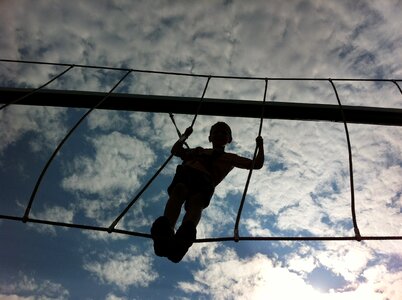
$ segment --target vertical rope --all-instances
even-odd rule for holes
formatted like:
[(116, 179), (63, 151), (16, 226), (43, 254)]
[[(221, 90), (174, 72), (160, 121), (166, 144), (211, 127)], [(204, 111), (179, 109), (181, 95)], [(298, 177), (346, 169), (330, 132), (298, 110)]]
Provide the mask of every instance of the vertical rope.
[(355, 235), (355, 237), (357, 241), (361, 241), (361, 237), (357, 222), (355, 208), (355, 201), (354, 186), (353, 167), (352, 152), (350, 138), (346, 118), (341, 101), (340, 100), (337, 90), (334, 83), (332, 79), (328, 79), (331, 84), (335, 93), (339, 106), (342, 116), (345, 129), (345, 132), (347, 140), (349, 157), (349, 168), (350, 178), (351, 200), (351, 208), (352, 218)]
[(71, 65), (71, 66), (53, 78), (41, 86), (33, 90), (25, 95), (18, 98), (8, 103), (7, 103), (0, 107), (0, 111), (1, 110), (5, 108), (10, 105), (14, 104), (26, 98), (42, 89), (60, 77), (69, 71), (75, 66), (73, 65)]
[(65, 136), (56, 148), (43, 169), (37, 181), (32, 193), (28, 204), (24, 214), (23, 221), (26, 222), (29, 218), (29, 214), (34, 200), (38, 189), (43, 178), (47, 170), (54, 158), (57, 154), (63, 145), (75, 130), (90, 113), (104, 102), (118, 86), (133, 70), (129, 70), (115, 85), (109, 92), (106, 96), (101, 99), (98, 103), (84, 114), (79, 120), (70, 130)]
[[(112, 223), (108, 228), (108, 232), (111, 233), (114, 231), (115, 227), (118, 223), (135, 203), (147, 189), (154, 180), (160, 173), (165, 167), (173, 157), (173, 154), (170, 154), (170, 155), (167, 159), (157, 171), (148, 181), (127, 206), (120, 214)], [(196, 114), (195, 114), (190, 127), (194, 127), (193, 126), (199, 113), (201, 106), (203, 102), (204, 98), (211, 76), (209, 76), (205, 86), (197, 108)]]
[[(256, 154), (257, 156), (258, 145), (256, 145), (253, 157), (251, 169), (250, 169), (246, 183), (243, 193), (238, 211), (234, 229), (234, 239), (237, 243), (239, 240), (239, 226), (241, 215), (243, 208), (248, 189), (249, 184), (251, 179), (251, 177), (255, 164)], [(259, 128), (258, 135), (259, 136), (261, 136), (263, 121), (264, 116), (265, 112), (265, 106), (267, 90), (268, 83), (268, 79), (266, 77), (265, 82), (264, 96), (263, 98), (262, 109)]]

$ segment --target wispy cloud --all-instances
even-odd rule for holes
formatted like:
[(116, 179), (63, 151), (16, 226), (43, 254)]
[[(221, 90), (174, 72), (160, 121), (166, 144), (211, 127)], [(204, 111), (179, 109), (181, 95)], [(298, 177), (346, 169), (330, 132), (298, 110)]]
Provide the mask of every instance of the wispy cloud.
[[(198, 250), (203, 249), (200, 269), (192, 271), (193, 279), (178, 282), (178, 288), (186, 293), (194, 295), (203, 295), (219, 299), (265, 299), (268, 294), (273, 299), (279, 299), (295, 297), (299, 295), (308, 296), (312, 299), (352, 299), (358, 297), (365, 297), (371, 299), (381, 299), (386, 295), (397, 295), (400, 290), (398, 284), (401, 279), (401, 274), (387, 271), (386, 265), (377, 265), (373, 267), (366, 267), (369, 262), (373, 258), (372, 253), (368, 247), (352, 247), (344, 244), (339, 246), (335, 243), (328, 247), (334, 251), (328, 249), (311, 253), (312, 248), (305, 246), (298, 255), (293, 254), (285, 264), (261, 254), (256, 255), (242, 259), (238, 257), (233, 250), (210, 245), (206, 246), (197, 246)], [(321, 265), (345, 279), (345, 285), (340, 288), (330, 289), (325, 292), (321, 286), (311, 286), (306, 275)], [(380, 277), (386, 273), (387, 274), (381, 281)], [(334, 256), (325, 258), (328, 254)], [(288, 289), (290, 284), (293, 289)]]
[[(276, 1), (232, 1), (205, 3), (171, 2), (95, 2), (39, 3), (33, 7), (29, 1), (2, 1), (0, 12), (0, 44), (4, 58), (16, 58), (166, 70), (244, 76), (361, 77), (402, 78), (401, 55), (401, 1), (336, 2), (296, 1), (292, 4)], [(396, 241), (372, 241), (363, 243), (275, 244), (271, 259), (262, 254), (240, 255), (242, 248), (229, 248), (220, 244), (194, 245), (183, 262), (185, 266), (196, 263), (191, 280), (182, 280), (177, 286), (189, 296), (256, 298), (271, 295), (273, 299), (302, 295), (311, 299), (377, 299), (397, 297), (401, 293), (400, 243)], [(266, 152), (266, 163), (263, 169), (253, 173), (241, 226), (244, 234), (257, 235), (283, 234), (352, 235), (347, 148), (342, 124), (265, 120), (263, 130)], [(95, 111), (87, 120), (86, 149), (79, 149), (72, 161), (64, 162), (62, 187), (78, 200), (70, 207), (75, 214), (52, 205), (42, 213), (45, 218), (50, 213), (70, 221), (78, 215), (108, 225), (116, 210), (126, 203), (152, 168), (167, 154), (177, 135), (167, 115)], [(350, 125), (354, 161), (357, 217), (362, 234), (401, 234), (401, 148), (400, 129), (358, 125)], [(35, 154), (51, 150), (66, 130), (67, 110), (11, 107), (0, 113), (0, 154), (28, 138), (29, 150)], [(151, 258), (132, 248), (129, 252), (110, 253), (88, 262), (85, 268), (103, 283), (115, 285), (124, 293), (131, 287), (152, 286), (156, 277)], [(243, 190), (247, 174), (243, 169), (231, 173), (220, 186), (198, 229), (200, 237), (231, 233), (240, 194)], [(189, 145), (208, 147), (208, 134), (211, 124), (220, 119), (227, 121), (233, 128), (234, 142), (227, 149), (250, 158), (254, 149), (259, 120), (199, 116)], [(201, 96), (204, 80), (132, 74), (122, 86), (121, 91), (150, 94)], [(401, 107), (400, 94), (393, 84), (337, 84), (343, 104), (392, 107)], [(329, 83), (269, 82), (268, 100), (315, 103), (336, 103)], [(49, 87), (55, 88), (107, 91), (121, 74), (76, 68)], [(22, 86), (37, 86), (61, 70), (57, 68), (17, 66), (12, 64), (0, 64), (0, 82), (5, 85)], [(262, 82), (244, 82), (212, 79), (206, 96), (262, 100)], [(145, 204), (140, 201), (131, 213), (138, 218), (123, 220), (124, 227), (147, 226), (151, 221), (150, 205), (159, 205), (167, 195), (159, 191)], [(346, 281), (341, 288), (320, 294), (309, 280), (311, 273), (323, 270)], [(182, 132), (191, 123), (192, 116), (178, 116), (176, 120)], [(174, 173), (175, 160), (162, 173), (165, 179)], [(129, 274), (125, 271), (137, 268), (141, 273)], [(108, 235), (95, 233), (98, 239)], [(109, 293), (111, 299), (119, 297)]]
[(60, 300), (69, 299), (70, 294), (68, 290), (58, 283), (53, 282), (49, 280), (44, 280), (36, 279), (22, 273), (19, 273), (17, 278), (9, 278), (10, 281), (0, 283), (0, 298), (8, 300), (38, 299), (55, 299)]
[(153, 259), (148, 255), (140, 254), (137, 248), (132, 248), (125, 252), (109, 253), (102, 255), (97, 259), (88, 261), (84, 264), (83, 268), (91, 273), (103, 283), (115, 285), (123, 291), (130, 287), (148, 287), (158, 276), (153, 267)]
[[(195, 293), (199, 295), (205, 295), (217, 299), (264, 299), (268, 295), (273, 299), (279, 299), (295, 297), (300, 294), (309, 295), (310, 299), (318, 299), (319, 293), (306, 283), (294, 273), (290, 272), (286, 269), (279, 266), (274, 266), (272, 260), (261, 254), (243, 260), (239, 259), (232, 251), (231, 255), (226, 255), (229, 253), (222, 253), (220, 260), (211, 263), (206, 262), (205, 268), (193, 272), (194, 281), (183, 281), (178, 283), (179, 288), (188, 293)], [(288, 289), (290, 284), (293, 289)]]
[(82, 156), (74, 160), (71, 170), (72, 175), (68, 176), (63, 182), (63, 187), (68, 190), (75, 191), (79, 191), (89, 194), (101, 194), (108, 197), (119, 191), (125, 191), (138, 188), (139, 184), (139, 179), (144, 175), (148, 168), (154, 161), (154, 153), (148, 146), (141, 141), (118, 132), (114, 132), (109, 135), (103, 135), (89, 139), (90, 143), (94, 146), (95, 154), (94, 158)]
[(115, 295), (116, 294), (110, 293), (106, 296), (105, 300), (125, 300), (128, 298), (124, 297), (120, 297)]
[(25, 135), (32, 132), (36, 137), (29, 140), (30, 150), (34, 152), (39, 152), (43, 150), (49, 150), (55, 147), (56, 143), (61, 140), (66, 131), (65, 121), (67, 112), (66, 109), (62, 109), (47, 107), (31, 107), (27, 106), (23, 107), (9, 107), (4, 110), (0, 111), (0, 138), (2, 142), (0, 146), (0, 155), (8, 147), (15, 144)]
[[(67, 209), (63, 207), (55, 206), (51, 207), (45, 207), (42, 211), (35, 213), (36, 212), (31, 213), (31, 218), (38, 219), (58, 222), (69, 223), (73, 223), (74, 213), (74, 209)], [(40, 232), (46, 233), (50, 233), (56, 236), (56, 228), (52, 226), (47, 225), (35, 224), (28, 223), (30, 227), (34, 228)], [(65, 230), (62, 226), (61, 228)]]

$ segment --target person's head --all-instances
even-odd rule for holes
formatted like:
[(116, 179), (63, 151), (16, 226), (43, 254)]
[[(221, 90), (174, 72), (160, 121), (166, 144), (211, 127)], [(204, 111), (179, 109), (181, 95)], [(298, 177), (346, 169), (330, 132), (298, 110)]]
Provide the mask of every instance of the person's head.
[(231, 129), (227, 123), (223, 122), (218, 122), (212, 126), (210, 130), (209, 141), (213, 143), (214, 146), (224, 146), (232, 141), (232, 134)]

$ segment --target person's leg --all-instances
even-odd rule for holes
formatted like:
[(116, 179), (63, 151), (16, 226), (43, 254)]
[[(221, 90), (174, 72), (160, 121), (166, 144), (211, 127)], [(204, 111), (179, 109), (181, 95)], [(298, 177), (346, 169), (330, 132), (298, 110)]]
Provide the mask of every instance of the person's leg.
[(204, 206), (203, 198), (201, 194), (197, 194), (191, 196), (186, 202), (185, 208), (186, 212), (181, 225), (177, 231), (175, 235), (175, 246), (172, 252), (168, 257), (171, 261), (176, 263), (180, 262), (191, 246), (196, 239), (197, 232), (196, 227), (200, 220)]
[(204, 202), (203, 195), (201, 194), (195, 194), (197, 195), (192, 195), (187, 201), (185, 207), (186, 212), (183, 218), (183, 223), (187, 222), (188, 221), (192, 222), (195, 226), (197, 226), (201, 218), (203, 209), (204, 209)]
[(167, 202), (164, 212), (164, 216), (168, 219), (170, 223), (172, 228), (174, 229), (180, 214), (182, 206), (188, 193), (188, 190), (184, 184), (180, 183), (178, 183), (173, 189)]
[(174, 235), (174, 228), (181, 211), (182, 206), (187, 193), (187, 188), (183, 184), (179, 183), (174, 186), (170, 192), (170, 196), (165, 207), (164, 215), (156, 219), (151, 228), (151, 235), (154, 242), (154, 251), (157, 256), (165, 257), (169, 256), (172, 250), (173, 244), (172, 246)]

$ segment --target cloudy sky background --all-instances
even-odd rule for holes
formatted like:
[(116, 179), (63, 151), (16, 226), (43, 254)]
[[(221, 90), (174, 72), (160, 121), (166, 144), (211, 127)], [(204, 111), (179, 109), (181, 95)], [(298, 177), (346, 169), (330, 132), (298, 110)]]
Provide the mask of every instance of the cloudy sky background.
[[(402, 1), (201, 1), (38, 1), (3, 1), (0, 6), (0, 58), (32, 60), (218, 75), (274, 77), (375, 78), (402, 79), (402, 73)], [(0, 299), (267, 299), (283, 299), (298, 297), (313, 299), (402, 299), (402, 258), (400, 241), (272, 242), (232, 242), (195, 244), (180, 265), (154, 256), (150, 239), (4, 221), (0, 222), (1, 250)], [(95, 110), (68, 140), (44, 177), (30, 215), (42, 219), (107, 227), (167, 158), (177, 136), (168, 114)], [(265, 168), (254, 172), (240, 225), (241, 236), (354, 236), (350, 208), (350, 191), (347, 147), (343, 123), (264, 120), (263, 132), (266, 160)], [(43, 107), (11, 106), (0, 112), (0, 214), (22, 216), (37, 178), (55, 147), (86, 110)], [(402, 128), (349, 124), (353, 155), (357, 220), (362, 235), (401, 235)], [(219, 187), (198, 228), (198, 238), (231, 236), (247, 174), (245, 170), (234, 170)], [(179, 160), (174, 159), (120, 222), (118, 228), (148, 232), (153, 220), (162, 213), (166, 199), (166, 190)], [(201, 97), (206, 79), (131, 73), (116, 92)], [(188, 144), (208, 147), (208, 130), (216, 120), (225, 120), (232, 126), (234, 141), (227, 149), (250, 158), (254, 150), (259, 120), (199, 116)], [(402, 108), (402, 95), (393, 83), (338, 83), (338, 91), (343, 104)], [(269, 83), (267, 101), (337, 104), (330, 82), (273, 81)], [(74, 68), (48, 88), (108, 92), (125, 72)], [(0, 87), (38, 87), (66, 68), (4, 63), (0, 64)], [(265, 82), (212, 79), (205, 97), (227, 99), (262, 100)], [(182, 131), (191, 124), (192, 115), (176, 115), (178, 126)]]

